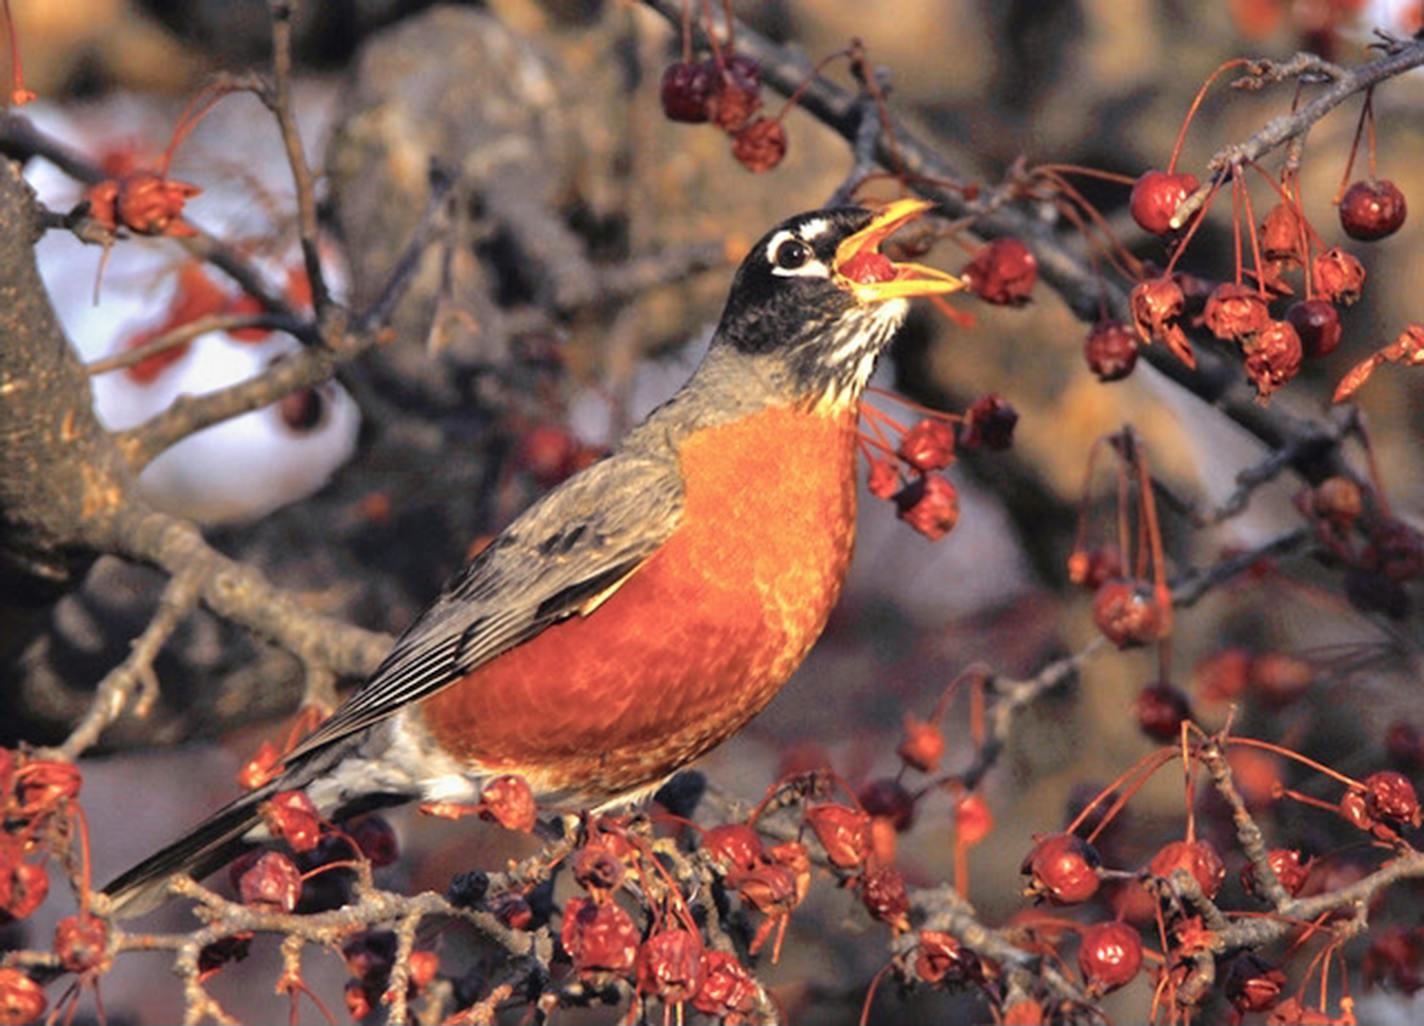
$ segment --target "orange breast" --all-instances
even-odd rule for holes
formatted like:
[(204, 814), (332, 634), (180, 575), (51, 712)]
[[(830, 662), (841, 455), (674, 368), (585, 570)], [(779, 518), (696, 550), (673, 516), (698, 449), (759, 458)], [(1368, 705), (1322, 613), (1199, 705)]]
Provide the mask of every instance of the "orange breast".
[(485, 771), (522, 773), (542, 795), (559, 795), (567, 805), (591, 805), (660, 779), (730, 736), (766, 705), (791, 675), (821, 632), (840, 591), (852, 548), (855, 512), (853, 413), (827, 416), (780, 408), (699, 432), (685, 441), (681, 454), (685, 491), (684, 518), (674, 535), (605, 602), (587, 616), (570, 618), (500, 657), (421, 704), (425, 724), (444, 748)]

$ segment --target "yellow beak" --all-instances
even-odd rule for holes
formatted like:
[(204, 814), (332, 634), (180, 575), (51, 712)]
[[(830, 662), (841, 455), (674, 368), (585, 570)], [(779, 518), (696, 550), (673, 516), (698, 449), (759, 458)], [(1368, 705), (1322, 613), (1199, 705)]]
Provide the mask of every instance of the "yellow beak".
[(842, 241), (837, 248), (833, 263), (833, 272), (837, 284), (851, 292), (861, 304), (879, 303), (892, 299), (945, 294), (964, 289), (965, 283), (959, 278), (946, 272), (915, 263), (894, 263), (879, 253), (880, 244), (902, 226), (914, 220), (933, 207), (933, 203), (919, 199), (900, 199), (889, 204), (878, 212), (867, 226)]

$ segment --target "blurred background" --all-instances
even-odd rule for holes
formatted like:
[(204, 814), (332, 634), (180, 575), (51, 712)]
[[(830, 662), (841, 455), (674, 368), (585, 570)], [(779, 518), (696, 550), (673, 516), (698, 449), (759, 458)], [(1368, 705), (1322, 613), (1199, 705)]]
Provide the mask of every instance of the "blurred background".
[[(421, 212), (432, 155), (467, 172), (454, 243), (434, 249), (396, 319), (397, 337), (291, 408), (263, 410), (183, 442), (150, 468), (143, 482), (152, 500), (207, 525), (209, 537), (324, 611), (397, 632), (475, 545), (681, 384), (714, 325), (736, 257), (773, 222), (826, 201), (852, 165), (845, 142), (798, 111), (787, 116), (788, 156), (772, 173), (748, 174), (718, 132), (663, 119), (656, 84), (680, 40), (664, 20), (632, 2), (501, 0), (447, 7), (410, 0), (331, 0), (302, 5), (297, 116), (321, 181), (329, 259), (344, 295), (359, 306), (373, 295)], [(1021, 414), (1012, 451), (968, 454), (950, 471), (964, 502), (958, 528), (933, 544), (897, 521), (892, 505), (864, 496), (852, 580), (825, 637), (770, 710), (699, 766), (726, 793), (752, 802), (784, 769), (827, 761), (856, 786), (895, 774), (902, 716), (927, 716), (949, 681), (973, 661), (1021, 677), (1092, 639), (1091, 596), (1066, 582), (1088, 447), (1127, 422), (1143, 437), (1153, 470), (1203, 509), (1221, 502), (1264, 451), (1241, 431), (1142, 364), (1122, 383), (1099, 384), (1082, 360), (1086, 328), (1041, 284), (1024, 308), (970, 302), (972, 329), (920, 309), (876, 381), (920, 401), (958, 411), (986, 392), (1003, 394)], [(1225, 58), (1313, 49), (1347, 65), (1366, 59), (1375, 26), (1404, 36), (1418, 29), (1419, 4), (1317, 0), (961, 2), (953, 0), (764, 0), (733, 5), (756, 29), (817, 59), (859, 37), (893, 82), (892, 106), (936, 143), (967, 179), (992, 184), (1019, 158), (1136, 174), (1164, 165), (1196, 87)], [(1339, 571), (1299, 557), (1263, 579), (1219, 590), (1178, 621), (1170, 673), (1206, 726), (1220, 725), (1227, 708), (1194, 690), (1194, 666), (1227, 647), (1298, 659), (1311, 685), (1286, 708), (1246, 699), (1239, 729), (1296, 745), (1352, 774), (1384, 766), (1390, 725), (1418, 725), (1417, 613), (1393, 624), (1357, 613), (1341, 596)], [(212, 74), (266, 64), (267, 6), (255, 0), (12, 0), (35, 123), (94, 160), (156, 159), (184, 105)], [(84, 768), (97, 878), (108, 877), (235, 793), (234, 774), (263, 738), (279, 736), (301, 690), (296, 662), (204, 614), (187, 624), (157, 663), (164, 695), (150, 722), (120, 721)], [(1097, 654), (1076, 682), (1029, 709), (983, 788), (996, 828), (970, 856), (971, 896), (988, 922), (1003, 923), (1025, 906), (1018, 866), (1036, 834), (1060, 829), (1084, 800), (1152, 747), (1131, 712), (1136, 694), (1159, 675), (1152, 653)], [(160, 581), (152, 573), (103, 558), (84, 586), (0, 641), (3, 743), (58, 739), (150, 614)], [(272, 120), (252, 97), (226, 98), (178, 149), (172, 174), (205, 190), (187, 208), (192, 221), (238, 245), (278, 282), (296, 260), (291, 184)], [(113, 354), (165, 319), (184, 289), (182, 253), (161, 240), (125, 242), (112, 252), (94, 305), (99, 251), (53, 232), (40, 245), (43, 274), (67, 331), (87, 361)], [(794, 1022), (854, 1023), (868, 982), (886, 960), (885, 927), (869, 922), (853, 897), (821, 878), (792, 922), (780, 966), (759, 966)], [(1388, 241), (1352, 247), (1370, 274), (1362, 301), (1344, 313), (1344, 343), (1271, 400), (1280, 408), (1319, 418), (1344, 371), (1420, 317), (1421, 230), (1415, 220)], [(125, 371), (95, 378), (95, 400), (106, 424), (128, 427), (186, 393), (218, 387), (259, 371), (295, 342), (210, 335), (145, 381)], [(1424, 494), (1424, 400), (1415, 371), (1386, 366), (1359, 395), (1395, 513), (1417, 523)], [(382, 878), (390, 887), (443, 889), (453, 873), (530, 853), (530, 841), (475, 823), (450, 825), (396, 813), (404, 855)], [(1200, 566), (1301, 523), (1289, 475), (1254, 495), (1248, 512), (1208, 531), (1168, 512), (1165, 529), (1172, 568)], [(1411, 197), (1424, 196), (1424, 86), (1416, 73), (1390, 82), (1375, 95), (1379, 170)], [(1142, 791), (1102, 845), (1110, 865), (1134, 868), (1184, 829), (1181, 779), (1164, 772)], [(1239, 95), (1221, 86), (1206, 99), (1179, 164), (1199, 174), (1210, 155), (1289, 107), (1290, 87)], [(1307, 213), (1327, 241), (1342, 238), (1333, 208), (1360, 103), (1354, 99), (1311, 131), (1301, 171)], [(110, 1023), (175, 1021), (182, 1006), (162, 959), (127, 956), (102, 983)], [(952, 795), (938, 790), (921, 799), (898, 856), (910, 883), (943, 882), (951, 873)], [(212, 992), (244, 1022), (285, 1015), (271, 949), (215, 979)], [(871, 1022), (938, 1022), (975, 1005), (928, 990), (901, 1000), (889, 987), (872, 1008)], [(1223, 202), (1181, 263), (1184, 270), (1217, 280), (1231, 274), (1231, 223)], [(1126, 187), (1083, 179), (1084, 191), (1138, 256), (1162, 262), (1162, 249), (1126, 217)], [(594, 288), (600, 270), (678, 260), (699, 269), (615, 298)], [(1279, 838), (1330, 853), (1343, 845), (1330, 824), (1293, 806), (1266, 817)], [(83, 190), (40, 160), (26, 170), (47, 205), (68, 210)], [(308, 957), (307, 981), (337, 1005), (346, 970), (338, 957)], [(0, 933), (0, 944), (44, 943), (63, 902)], [(965, 703), (948, 707), (949, 770), (972, 759)], [(1151, 995), (1145, 977), (1108, 1000), (1117, 1021), (1142, 1021)], [(1417, 1021), (1399, 990), (1369, 997), (1370, 1023)], [(1112, 484), (1104, 473), (1088, 506), (1094, 538), (1109, 537)], [(941, 241), (922, 262), (958, 271), (974, 241)], [(1406, 888), (1384, 919), (1419, 926), (1418, 892)], [(441, 952), (447, 966), (472, 957), (452, 935)], [(154, 927), (184, 928), (190, 920), (171, 909)], [(827, 73), (853, 88), (842, 61)], [(567, 1021), (615, 1021), (608, 1011)]]

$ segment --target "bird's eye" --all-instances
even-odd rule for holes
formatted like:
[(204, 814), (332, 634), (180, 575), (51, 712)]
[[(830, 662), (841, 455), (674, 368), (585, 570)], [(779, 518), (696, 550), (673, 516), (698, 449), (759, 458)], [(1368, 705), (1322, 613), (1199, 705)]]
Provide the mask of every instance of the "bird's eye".
[(775, 251), (774, 260), (778, 268), (789, 270), (794, 270), (804, 265), (810, 257), (810, 250), (804, 243), (794, 239), (788, 239), (780, 244)]

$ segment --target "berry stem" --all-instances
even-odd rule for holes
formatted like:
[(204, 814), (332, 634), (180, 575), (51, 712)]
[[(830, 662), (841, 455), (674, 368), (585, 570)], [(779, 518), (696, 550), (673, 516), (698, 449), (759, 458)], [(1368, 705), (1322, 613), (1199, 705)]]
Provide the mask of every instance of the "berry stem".
[[(1239, 736), (1227, 740), (1227, 745), (1237, 745), (1261, 749), (1298, 762), (1343, 784), (1353, 790), (1363, 790), (1362, 785), (1354, 779), (1291, 749), (1263, 740)], [(1334, 805), (1327, 803), (1325, 807), (1334, 809)]]
[(1252, 250), (1252, 256), (1256, 274), (1258, 294), (1264, 299), (1269, 299), (1265, 283), (1265, 274), (1254, 212), (1247, 184), (1238, 166), (1236, 173), (1239, 177), (1244, 208)]
[(1166, 268), (1163, 273), (1163, 277), (1170, 276), (1178, 260), (1202, 224), (1224, 179), (1218, 176), (1215, 180), (1202, 205), (1195, 214), (1193, 221), (1180, 241), (1176, 246)]
[(1089, 167), (1067, 163), (1050, 163), (1036, 166), (1028, 172), (1030, 177), (1042, 174), (1055, 176), (1070, 174), (1106, 181), (1125, 186), (1130, 188), (1136, 183), (1136, 179), (1127, 175)]
[[(1117, 789), (1140, 772), (1149, 776), (1167, 762), (1176, 757), (1176, 749), (1171, 747), (1154, 750), (1141, 757), (1104, 788), (1086, 805), (1063, 832), (1071, 834), (1076, 832), (1098, 806), (1115, 793)], [(1094, 831), (1092, 836), (1096, 836), (1102, 827), (1102, 823)]]
[(828, 64), (840, 58), (853, 58), (853, 50), (849, 47), (829, 54), (817, 63), (806, 77), (789, 96), (772, 120), (781, 122), (798, 103), (801, 97)]
[(1231, 182), (1232, 218), (1235, 277), (1235, 285), (1241, 285), (1243, 276), (1243, 251), (1241, 229), (1241, 202), (1240, 198), (1241, 186), (1239, 167), (1233, 166)]
[(1369, 146), (1369, 155), (1370, 177), (1374, 178), (1374, 143), (1373, 124), (1371, 116), (1373, 87), (1365, 89), (1365, 96), (1350, 149), (1343, 175), (1336, 193), (1332, 200), (1332, 204), (1338, 206), (1349, 184), (1362, 135), (1365, 129), (1367, 118), (1370, 122), (1371, 128)]
[(687, 65), (692, 63), (693, 50), (692, 45), (692, 29), (691, 0), (683, 0), (682, 9), (682, 38), (681, 42), (682, 48), (682, 62)]
[(172, 160), (178, 147), (220, 100), (234, 89), (232, 85), (225, 83), (219, 83), (199, 91), (184, 109), (176, 122), (173, 134), (160, 162), (159, 169), (159, 176), (167, 179)]
[(1244, 58), (1236, 58), (1220, 65), (1205, 81), (1199, 89), (1180, 128), (1166, 171), (1169, 175), (1175, 173), (1175, 168), (1184, 144), (1186, 133), (1208, 90), (1215, 80), (1226, 71), (1239, 66), (1248, 65), (1250, 61)]

